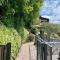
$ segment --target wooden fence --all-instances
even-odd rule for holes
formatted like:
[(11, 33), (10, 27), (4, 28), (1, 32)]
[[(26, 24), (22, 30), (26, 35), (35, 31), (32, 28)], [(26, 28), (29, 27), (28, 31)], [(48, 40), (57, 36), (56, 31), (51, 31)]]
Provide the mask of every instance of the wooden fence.
[(11, 43), (6, 44), (8, 45), (0, 45), (0, 60), (10, 60), (11, 50)]

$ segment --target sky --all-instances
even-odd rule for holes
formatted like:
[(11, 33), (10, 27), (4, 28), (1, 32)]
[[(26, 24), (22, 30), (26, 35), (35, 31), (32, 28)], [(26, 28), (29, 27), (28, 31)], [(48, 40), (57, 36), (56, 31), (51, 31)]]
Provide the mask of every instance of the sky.
[(44, 0), (44, 4), (40, 13), (41, 15), (41, 16), (49, 18), (51, 23), (53, 23), (60, 24), (60, 0)]

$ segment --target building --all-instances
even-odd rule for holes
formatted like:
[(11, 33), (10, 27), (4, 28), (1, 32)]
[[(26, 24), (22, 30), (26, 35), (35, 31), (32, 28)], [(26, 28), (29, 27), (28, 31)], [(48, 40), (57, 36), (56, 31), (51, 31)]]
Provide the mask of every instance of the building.
[[(44, 34), (45, 36), (44, 31), (45, 27), (44, 26), (45, 22), (49, 23), (49, 19), (41, 16), (39, 17), (40, 21), (40, 37), (44, 40), (45, 37)], [(50, 36), (49, 35), (49, 37), (50, 37)]]
[(41, 16), (39, 18), (41, 22), (49, 22), (49, 19)]

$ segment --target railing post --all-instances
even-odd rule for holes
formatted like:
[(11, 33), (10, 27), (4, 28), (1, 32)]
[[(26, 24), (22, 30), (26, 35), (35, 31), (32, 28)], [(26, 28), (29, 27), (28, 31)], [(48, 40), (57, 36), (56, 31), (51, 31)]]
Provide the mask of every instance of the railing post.
[(40, 30), (40, 36), (44, 41), (44, 31)]
[(38, 60), (38, 40), (37, 42), (37, 60)]
[(37, 60), (52, 60), (52, 47), (48, 44), (47, 44), (44, 42), (38, 41), (41, 39), (37, 40), (39, 39), (36, 37), (37, 47)]
[(44, 49), (43, 47), (44, 52), (43, 50), (44, 54), (44, 60), (47, 60), (47, 44), (44, 44)]
[(50, 47), (50, 56), (51, 60), (52, 60), (52, 47)]

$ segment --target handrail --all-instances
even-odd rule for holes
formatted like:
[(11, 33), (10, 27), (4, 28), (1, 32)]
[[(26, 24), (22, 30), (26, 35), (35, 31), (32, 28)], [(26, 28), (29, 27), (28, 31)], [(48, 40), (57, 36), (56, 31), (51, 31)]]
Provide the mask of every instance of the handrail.
[[(42, 37), (41, 39), (39, 35), (36, 35), (37, 45), (37, 60), (47, 60), (48, 56), (51, 57), (48, 59), (52, 60), (52, 46), (51, 45), (46, 43), (47, 42), (42, 39)], [(50, 50), (49, 51), (49, 49), (50, 49)]]
[(35, 36), (38, 38), (37, 40), (42, 43), (49, 45), (51, 47), (53, 46), (50, 44), (60, 44), (60, 42), (52, 41), (47, 42), (49, 41), (45, 41), (38, 35)]

